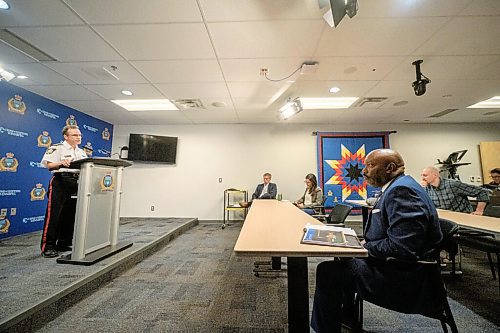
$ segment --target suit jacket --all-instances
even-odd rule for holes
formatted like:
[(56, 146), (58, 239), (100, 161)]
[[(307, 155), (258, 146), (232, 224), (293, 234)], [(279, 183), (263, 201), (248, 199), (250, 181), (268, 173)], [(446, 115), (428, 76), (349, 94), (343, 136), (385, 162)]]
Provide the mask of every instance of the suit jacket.
[[(270, 198), (271, 199), (275, 199), (277, 195), (277, 185), (273, 183), (269, 183), (268, 186), (268, 191)], [(252, 196), (252, 200), (255, 199), (259, 198), (263, 188), (264, 188), (264, 184), (259, 184), (256, 188), (256, 189)]]
[(354, 274), (357, 288), (363, 299), (386, 308), (408, 313), (424, 313), (433, 307), (429, 305), (433, 303), (435, 308), (439, 308), (442, 304), (437, 304), (428, 280), (425, 269), (421, 265), (386, 262), (388, 257), (409, 261), (413, 261), (430, 258), (436, 254), (436, 249), (442, 238), (442, 235), (435, 206), (423, 188), (410, 176), (401, 175), (392, 181), (382, 194), (370, 213), (364, 232), (366, 242), (365, 247), (369, 253), (369, 259), (355, 259), (351, 261), (350, 268)]

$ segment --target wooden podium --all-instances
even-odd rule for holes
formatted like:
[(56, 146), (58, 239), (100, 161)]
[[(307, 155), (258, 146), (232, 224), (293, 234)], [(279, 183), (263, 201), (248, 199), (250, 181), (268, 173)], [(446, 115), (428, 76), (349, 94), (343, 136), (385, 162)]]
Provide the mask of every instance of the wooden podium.
[(130, 162), (118, 159), (102, 158), (87, 158), (72, 162), (69, 168), (80, 169), (74, 232), (72, 252), (57, 259), (58, 263), (85, 265), (91, 265), (131, 246), (132, 242), (118, 242), (118, 235), (122, 176), (124, 168), (130, 166)]

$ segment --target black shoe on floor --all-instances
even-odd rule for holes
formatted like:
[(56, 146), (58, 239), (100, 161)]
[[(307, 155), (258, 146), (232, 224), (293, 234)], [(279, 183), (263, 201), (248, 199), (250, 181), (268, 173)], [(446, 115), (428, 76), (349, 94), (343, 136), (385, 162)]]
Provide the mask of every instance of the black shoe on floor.
[(59, 253), (55, 250), (51, 249), (49, 249), (42, 252), (42, 256), (46, 258), (53, 258), (59, 256)]
[(72, 247), (70, 246), (57, 246), (56, 248), (58, 252), (67, 252), (72, 251)]

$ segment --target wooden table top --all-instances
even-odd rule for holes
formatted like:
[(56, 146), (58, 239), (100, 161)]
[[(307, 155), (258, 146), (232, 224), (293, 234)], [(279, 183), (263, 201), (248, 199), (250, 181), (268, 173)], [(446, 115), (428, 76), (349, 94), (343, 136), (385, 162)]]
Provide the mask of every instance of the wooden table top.
[(321, 224), (320, 222), (302, 211), (289, 202), (273, 200), (254, 200), (242, 228), (234, 249), (235, 253), (240, 256), (277, 256), (300, 257), (367, 257), (369, 253), (364, 249), (360, 249), (304, 244), (300, 243), (303, 233), (304, 226), (308, 223), (313, 224)]

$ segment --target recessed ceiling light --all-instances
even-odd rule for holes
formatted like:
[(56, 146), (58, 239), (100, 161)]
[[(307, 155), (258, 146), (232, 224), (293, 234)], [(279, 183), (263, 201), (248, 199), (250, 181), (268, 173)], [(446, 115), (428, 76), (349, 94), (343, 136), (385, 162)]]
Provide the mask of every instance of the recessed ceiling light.
[(134, 93), (128, 90), (123, 90), (120, 92), (124, 95), (128, 96), (132, 96), (133, 94)]
[(8, 10), (10, 9), (10, 5), (5, 1), (4, 0), (0, 0), (0, 9), (3, 10)]
[(129, 111), (152, 111), (173, 110), (179, 110), (170, 100), (166, 99), (133, 99), (131, 100), (112, 100), (110, 101)]
[(359, 97), (334, 97), (332, 98), (299, 98), (303, 109), (338, 109), (347, 108), (351, 106)]
[(227, 104), (223, 102), (214, 102), (210, 104), (213, 106), (216, 107), (225, 107)]
[(500, 108), (500, 96), (495, 96), (491, 98), (490, 99), (479, 102), (466, 108)]
[(18, 75), (17, 78), (22, 79), (27, 79), (28, 77), (24, 75)]
[(329, 91), (332, 93), (336, 93), (340, 91), (340, 88), (336, 86), (332, 87), (331, 87)]

